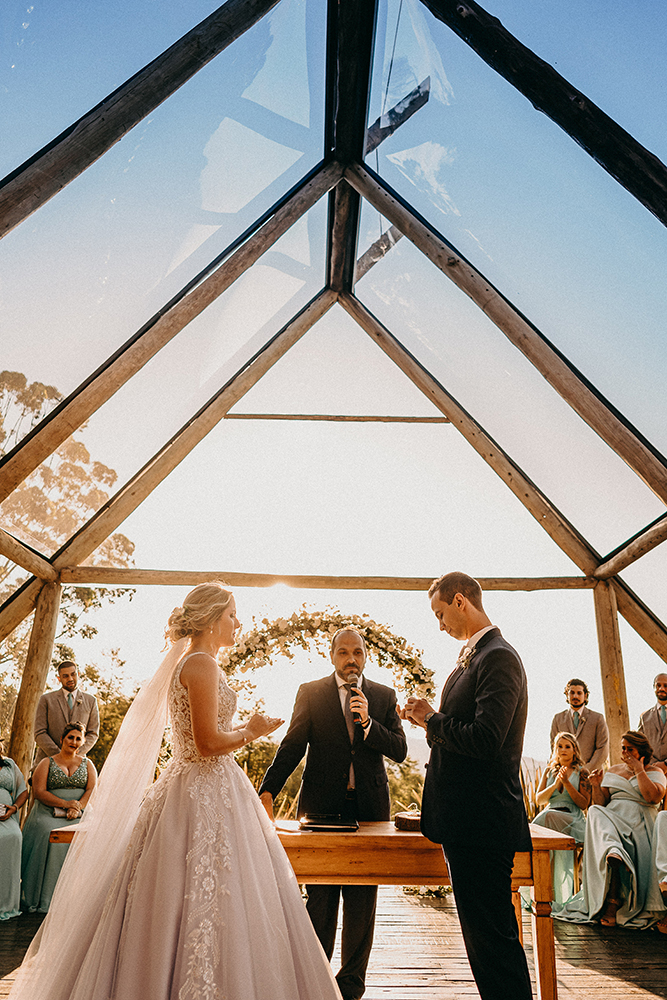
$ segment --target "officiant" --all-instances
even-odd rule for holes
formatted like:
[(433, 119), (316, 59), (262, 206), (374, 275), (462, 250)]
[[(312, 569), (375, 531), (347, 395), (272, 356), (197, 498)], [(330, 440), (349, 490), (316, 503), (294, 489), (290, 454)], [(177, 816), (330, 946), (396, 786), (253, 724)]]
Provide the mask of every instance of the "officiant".
[[(259, 789), (260, 799), (273, 820), (273, 800), (308, 751), (298, 802), (298, 814), (337, 814), (346, 819), (385, 821), (390, 819), (389, 787), (383, 756), (400, 763), (407, 757), (407, 742), (397, 711), (395, 690), (362, 676), (367, 655), (364, 636), (354, 628), (341, 628), (332, 638), (330, 656), (335, 669), (332, 675), (301, 685), (298, 692), (289, 728)], [(343, 1000), (358, 1000), (365, 991), (365, 976), (373, 939), (377, 885), (307, 885), (307, 908), (317, 934), (329, 959), (333, 954), (340, 894), (343, 898), (341, 968), (336, 977)]]

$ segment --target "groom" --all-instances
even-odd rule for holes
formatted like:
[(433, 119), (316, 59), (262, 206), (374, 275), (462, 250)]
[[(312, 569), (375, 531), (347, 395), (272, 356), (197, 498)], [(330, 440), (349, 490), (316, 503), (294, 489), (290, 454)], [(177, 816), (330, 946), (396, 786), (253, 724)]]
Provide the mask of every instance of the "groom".
[[(259, 789), (259, 795), (269, 815), (273, 819), (273, 801), (306, 752), (307, 757), (298, 804), (298, 813), (340, 814), (345, 819), (382, 821), (390, 819), (390, 797), (383, 755), (399, 763), (406, 758), (407, 742), (397, 711), (395, 691), (362, 676), (366, 660), (366, 648), (363, 636), (353, 628), (343, 628), (333, 636), (330, 653), (335, 670), (331, 675), (302, 685), (299, 689), (289, 728)], [(343, 898), (343, 920), (340, 970), (336, 977), (343, 1000), (358, 1000), (365, 991), (365, 975), (373, 939), (377, 890), (376, 885), (307, 885), (307, 908), (318, 937), (329, 960), (333, 952), (341, 890)], [(349, 682), (352, 676), (359, 680), (353, 687)]]
[(431, 750), (422, 799), (422, 831), (430, 840), (443, 845), (469, 960), (482, 1000), (532, 1000), (530, 979), (512, 902), (511, 877), (514, 853), (532, 849), (519, 776), (520, 763), (527, 709), (527, 685), (522, 663), (517, 653), (504, 639), (483, 610), (481, 588), (475, 579), (455, 571), (433, 582), (429, 590), (430, 603), (443, 631), (465, 643), (454, 670), (446, 681), (438, 711), (422, 699), (409, 698), (400, 716), (424, 727)]

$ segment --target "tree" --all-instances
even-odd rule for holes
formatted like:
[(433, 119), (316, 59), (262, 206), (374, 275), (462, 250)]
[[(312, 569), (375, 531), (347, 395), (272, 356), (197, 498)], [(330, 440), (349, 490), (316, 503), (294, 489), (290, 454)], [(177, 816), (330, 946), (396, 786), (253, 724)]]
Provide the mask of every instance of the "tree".
[(117, 735), (123, 720), (138, 690), (136, 687), (131, 695), (126, 694), (123, 687), (125, 661), (120, 659), (119, 648), (110, 650), (111, 672), (105, 676), (95, 664), (89, 664), (84, 667), (81, 674), (85, 681), (87, 690), (97, 698), (100, 718), (100, 731), (98, 741), (88, 754), (88, 756), (100, 772)]
[[(83, 441), (72, 435), (3, 502), (0, 509), (4, 528), (47, 558), (59, 549), (109, 498), (108, 490), (116, 483), (117, 475), (114, 470), (92, 459)], [(0, 375), (0, 457), (13, 449), (46, 415), (63, 398), (57, 387), (37, 382), (30, 382), (22, 372), (2, 371)], [(96, 628), (81, 618), (107, 601), (113, 602), (121, 596), (131, 598), (135, 590), (124, 588), (73, 587), (63, 588), (58, 639), (61, 643), (76, 636), (86, 639), (96, 634)], [(0, 646), (0, 731), (6, 732), (11, 722), (17, 691), (27, 652), (31, 623), (27, 619)], [(131, 566), (134, 545), (124, 534), (116, 533), (105, 541), (91, 557), (97, 565)], [(10, 560), (0, 560), (0, 604), (29, 578), (24, 571)]]

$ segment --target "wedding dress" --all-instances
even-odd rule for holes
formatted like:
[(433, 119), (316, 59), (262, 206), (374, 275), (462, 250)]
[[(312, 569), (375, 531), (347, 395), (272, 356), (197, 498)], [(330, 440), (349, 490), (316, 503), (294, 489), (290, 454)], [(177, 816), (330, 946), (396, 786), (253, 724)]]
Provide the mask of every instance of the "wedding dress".
[[(341, 1000), (335, 980), (306, 912), (297, 881), (277, 835), (248, 779), (231, 754), (203, 758), (195, 748), (187, 692), (179, 680), (185, 657), (177, 664), (168, 692), (174, 749), (173, 759), (145, 797), (120, 864), (73, 981), (62, 985), (54, 976), (48, 995), (53, 1000)], [(237, 697), (219, 673), (219, 728), (230, 731)], [(76, 911), (76, 901), (69, 899), (70, 911)], [(122, 795), (116, 807), (123, 809)]]

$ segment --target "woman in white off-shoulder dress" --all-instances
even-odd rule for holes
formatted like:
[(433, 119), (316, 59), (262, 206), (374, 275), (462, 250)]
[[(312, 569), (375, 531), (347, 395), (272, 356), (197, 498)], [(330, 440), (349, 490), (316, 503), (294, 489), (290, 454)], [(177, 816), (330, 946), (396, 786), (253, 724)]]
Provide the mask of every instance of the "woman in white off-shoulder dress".
[[(91, 801), (98, 828), (79, 826), (84, 836), (75, 840), (68, 862), (76, 888), (85, 892), (78, 867), (93, 864), (87, 878), (109, 881), (93, 908), (83, 898), (87, 927), (69, 922), (60, 928), (52, 921), (76, 914), (78, 902), (61, 878), (51, 911), (10, 996), (55, 1000), (313, 1000), (339, 1000), (340, 995), (328, 963), (313, 930), (288, 858), (249, 780), (232, 756), (234, 750), (278, 727), (283, 721), (255, 714), (246, 725), (233, 727), (236, 698), (214, 658), (221, 646), (232, 646), (239, 626), (233, 595), (215, 582), (196, 587), (169, 619), (168, 638), (176, 642), (171, 662), (163, 662), (162, 700), (168, 700), (174, 748), (173, 760), (145, 796), (126, 839), (123, 854), (110, 873), (94, 843), (98, 834), (103, 852), (112, 851), (116, 835), (102, 832), (105, 817), (99, 812), (125, 809), (124, 792), (132, 773), (130, 746), (120, 750), (120, 764), (129, 764), (124, 786), (118, 769), (118, 800)], [(146, 723), (156, 710), (150, 699), (130, 725)], [(103, 791), (110, 757), (101, 772), (100, 786)], [(60, 947), (69, 954), (53, 968)], [(100, 877), (95, 872), (95, 855), (104, 869)], [(78, 862), (75, 849), (81, 840)]]

